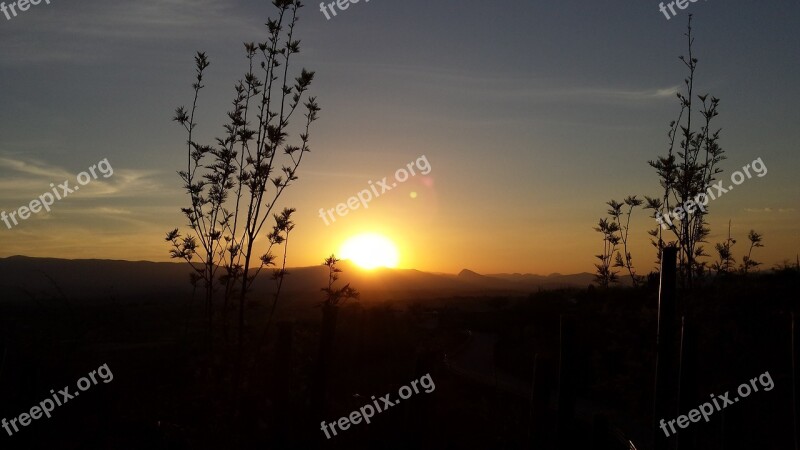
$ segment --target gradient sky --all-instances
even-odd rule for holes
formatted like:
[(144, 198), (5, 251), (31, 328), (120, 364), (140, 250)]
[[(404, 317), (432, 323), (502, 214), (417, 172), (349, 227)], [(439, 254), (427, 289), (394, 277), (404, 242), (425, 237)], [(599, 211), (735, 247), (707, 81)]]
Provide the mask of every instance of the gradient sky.
[[(373, 0), (356, 4), (327, 21), (315, 2), (306, 3), (298, 28), (303, 50), (296, 61), (318, 74), (312, 89), (323, 110), (312, 130), (312, 149), (299, 170), (300, 181), (286, 192), (285, 204), (298, 208), (289, 266), (317, 265), (348, 237), (366, 231), (384, 233), (401, 247), (401, 266), (439, 272), (570, 272), (590, 271), (602, 242), (592, 228), (607, 209), (604, 202), (631, 194), (658, 195), (660, 187), (647, 161), (666, 152), (666, 132), (679, 108), (675, 95), (686, 73), (677, 57), (686, 52), (685, 31), (688, 13), (694, 14), (698, 91), (721, 97), (720, 116), (725, 176), (760, 156), (770, 170), (765, 177), (749, 180), (712, 204), (710, 245), (722, 239), (730, 218), (739, 256), (750, 227), (764, 234), (765, 246), (754, 257), (770, 266), (800, 252), (798, 193), (800, 94), (800, 4), (795, 0), (755, 1), (700, 0), (668, 21), (653, 0), (617, 3), (580, 1)], [(220, 133), (235, 82), (246, 70), (241, 42), (264, 40), (264, 22), (273, 9), (266, 1), (205, 0), (73, 1), (51, 0), (7, 20), (0, 14), (0, 210), (12, 211), (106, 157), (114, 168), (114, 176), (97, 181), (9, 231), (0, 222), (0, 257), (15, 255), (167, 261), (165, 232), (186, 222), (178, 209), (185, 203), (177, 173), (185, 163), (184, 132), (171, 119), (175, 107), (190, 103), (194, 51), (206, 51), (211, 59), (197, 121), (205, 142)], [(427, 157), (433, 169), (427, 177), (418, 176), (326, 227), (317, 210), (332, 207), (422, 155)], [(633, 258), (643, 272), (653, 268), (654, 254), (645, 231), (653, 222), (640, 210), (633, 221)]]

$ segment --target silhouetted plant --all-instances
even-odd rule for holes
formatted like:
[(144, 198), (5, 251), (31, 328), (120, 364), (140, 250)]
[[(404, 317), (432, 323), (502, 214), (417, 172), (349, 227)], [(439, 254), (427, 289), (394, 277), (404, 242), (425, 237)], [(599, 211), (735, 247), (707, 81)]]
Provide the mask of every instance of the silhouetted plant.
[(357, 290), (351, 287), (349, 283), (340, 288), (334, 288), (333, 285), (339, 278), (338, 273), (342, 273), (342, 270), (335, 266), (340, 260), (335, 257), (335, 255), (331, 255), (330, 257), (326, 258), (323, 264), (327, 266), (329, 271), (328, 282), (328, 286), (321, 290), (326, 294), (322, 305), (331, 306), (338, 306), (349, 299), (358, 299), (360, 295)]
[(730, 227), (730, 222), (729, 220), (728, 237), (724, 242), (716, 244), (715, 248), (719, 259), (712, 265), (712, 269), (716, 271), (717, 275), (732, 273), (735, 267), (735, 259), (732, 252), (732, 247), (736, 244), (736, 240), (731, 238)]
[(317, 366), (312, 385), (312, 412), (319, 417), (324, 417), (324, 412), (328, 371), (333, 352), (339, 306), (343, 304), (349, 299), (358, 299), (361, 294), (348, 283), (340, 288), (335, 288), (334, 284), (339, 278), (338, 274), (343, 271), (336, 266), (339, 261), (333, 254), (325, 259), (323, 265), (328, 267), (328, 285), (321, 289), (325, 294), (325, 298), (320, 305), (322, 309), (322, 318)]
[[(631, 215), (634, 208), (642, 205), (643, 201), (635, 196), (629, 196), (624, 199), (624, 205), (629, 208), (623, 214), (622, 207), (623, 205), (613, 199), (606, 204), (611, 208), (607, 212), (613, 219), (617, 226), (620, 240), (623, 246), (624, 259), (622, 253), (617, 252), (614, 267), (621, 267), (627, 269), (633, 285), (636, 288), (644, 278), (636, 275), (632, 261), (632, 256), (628, 249), (629, 236)], [(625, 214), (625, 223), (623, 224), (622, 215)]]
[[(202, 88), (203, 72), (210, 65), (205, 53), (198, 53), (195, 59), (197, 74), (194, 90), (194, 100), (190, 111), (183, 107), (177, 108), (174, 119), (188, 132), (188, 166), (180, 175), (190, 199), (190, 207), (182, 209), (192, 231), (190, 236), (181, 236), (176, 228), (166, 236), (173, 246), (171, 256), (187, 260), (195, 269), (194, 282), (202, 280), (206, 287), (207, 303), (211, 311), (215, 275), (220, 266), (226, 272), (219, 278), (225, 288), (225, 312), (231, 298), (238, 296), (238, 352), (240, 360), (243, 346), (244, 312), (245, 298), (260, 270), (275, 265), (274, 247), (284, 244), (293, 226), (291, 215), (295, 209), (288, 208), (278, 215), (272, 212), (286, 187), (298, 179), (296, 173), (305, 153), (310, 151), (309, 130), (320, 109), (314, 97), (307, 97), (305, 103), (305, 123), (297, 131), (298, 145), (289, 144), (291, 118), (301, 103), (314, 78), (314, 73), (304, 69), (291, 81), (289, 69), (292, 56), (300, 51), (300, 41), (294, 39), (295, 26), (298, 20), (298, 10), (304, 5), (298, 0), (272, 0), (277, 12), (277, 18), (269, 18), (266, 24), (268, 35), (264, 43), (244, 43), (249, 68), (243, 79), (236, 82), (233, 109), (229, 112), (224, 137), (217, 138), (214, 147), (194, 143), (195, 117), (199, 92)], [(262, 256), (254, 259), (256, 240), (271, 217), (275, 223), (268, 237), (268, 248)], [(286, 251), (284, 246), (283, 267), (272, 272), (279, 292), (285, 275)], [(272, 314), (278, 301), (276, 296), (273, 300)], [(260, 66), (261, 74), (254, 73), (255, 66)], [(200, 260), (197, 264), (191, 262), (195, 256)]]
[[(711, 131), (712, 119), (718, 115), (719, 98), (697, 95), (701, 103), (699, 107), (695, 104), (695, 73), (698, 61), (693, 54), (692, 19), (690, 14), (687, 34), (689, 56), (679, 58), (690, 72), (684, 81), (687, 92), (677, 94), (680, 104), (680, 110), (676, 121), (671, 122), (668, 137), (668, 154), (648, 163), (657, 171), (664, 192), (660, 199), (646, 197), (648, 209), (652, 209), (654, 218), (661, 214), (672, 212), (676, 208), (705, 194), (717, 175), (723, 171), (716, 166), (724, 159), (724, 152), (718, 143), (720, 130)], [(686, 284), (691, 287), (696, 274), (704, 272), (704, 265), (698, 262), (699, 257), (707, 256), (701, 243), (706, 242), (709, 231), (705, 217), (708, 213), (708, 206), (690, 213), (681, 214), (667, 226), (674, 236), (679, 250), (679, 271)], [(658, 259), (666, 240), (659, 225), (655, 230), (649, 232), (658, 250)], [(699, 130), (694, 110), (699, 109), (700, 119)]]
[[(213, 340), (213, 297), (215, 274), (218, 267), (221, 232), (217, 222), (227, 190), (231, 185), (233, 170), (231, 155), (223, 148), (217, 148), (198, 144), (193, 140), (196, 124), (194, 120), (200, 90), (205, 87), (202, 83), (204, 71), (210, 64), (205, 53), (199, 52), (195, 55), (196, 81), (192, 85), (194, 92), (193, 105), (189, 113), (183, 108), (178, 108), (173, 119), (181, 124), (188, 134), (187, 170), (179, 172), (186, 191), (190, 198), (190, 207), (181, 209), (188, 220), (192, 235), (181, 236), (178, 227), (168, 233), (165, 239), (173, 245), (170, 254), (172, 258), (185, 260), (195, 270), (190, 275), (190, 281), (196, 288), (199, 282), (203, 282), (208, 325), (209, 340)], [(218, 161), (211, 166), (203, 166), (201, 162), (207, 154), (213, 154)], [(198, 174), (198, 170), (208, 171)]]
[(596, 270), (595, 279), (600, 286), (606, 288), (612, 283), (618, 282), (617, 272), (613, 270), (611, 261), (617, 250), (617, 246), (621, 238), (617, 235), (619, 228), (615, 222), (610, 222), (605, 218), (599, 220), (598, 226), (593, 229), (603, 235), (603, 253), (594, 256), (601, 261), (599, 264), (595, 264)]
[(742, 263), (740, 267), (741, 272), (746, 275), (749, 271), (749, 270), (757, 267), (763, 264), (752, 259), (752, 252), (754, 248), (763, 247), (762, 240), (763, 236), (760, 234), (755, 232), (755, 230), (751, 229), (748, 234), (748, 239), (750, 243), (750, 246), (748, 250), (748, 254), (742, 257)]
[[(660, 265), (664, 246), (663, 235), (663, 229), (661, 225), (656, 222), (656, 224), (653, 229), (648, 230), (647, 233), (651, 236), (650, 240), (651, 244), (656, 250), (655, 268), (658, 272)], [(652, 198), (645, 195), (645, 200), (646, 204), (643, 209), (653, 210), (649, 217), (655, 220), (661, 212), (663, 208), (663, 201), (659, 198)]]

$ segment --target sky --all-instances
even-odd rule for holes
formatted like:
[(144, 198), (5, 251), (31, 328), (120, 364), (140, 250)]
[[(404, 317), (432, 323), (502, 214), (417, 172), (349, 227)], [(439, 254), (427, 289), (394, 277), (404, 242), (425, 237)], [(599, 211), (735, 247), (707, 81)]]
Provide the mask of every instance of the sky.
[[(706, 0), (691, 3), (668, 20), (653, 0), (615, 3), (579, 1), (363, 0), (327, 19), (316, 3), (305, 3), (297, 29), (302, 49), (290, 70), (309, 69), (317, 73), (311, 91), (323, 110), (311, 130), (311, 148), (280, 205), (297, 208), (288, 266), (317, 265), (350, 237), (364, 233), (380, 233), (398, 245), (400, 267), (453, 274), (465, 268), (480, 272), (589, 273), (603, 242), (593, 228), (607, 210), (605, 202), (633, 195), (659, 196), (658, 180), (647, 162), (666, 152), (668, 127), (680, 108), (675, 95), (687, 72), (677, 57), (687, 52), (685, 33), (689, 12), (694, 16), (697, 93), (707, 92), (721, 99), (717, 121), (726, 155), (723, 178), (760, 157), (769, 173), (751, 178), (711, 203), (709, 248), (726, 237), (728, 220), (740, 255), (750, 228), (763, 234), (765, 247), (753, 255), (767, 267), (800, 254), (798, 193), (800, 94), (800, 2), (788, 0), (766, 2)], [(0, 221), (0, 255), (169, 261), (165, 232), (186, 225), (180, 210), (187, 202), (177, 174), (186, 163), (185, 133), (171, 118), (176, 107), (191, 104), (195, 51), (206, 51), (210, 61), (198, 107), (199, 140), (208, 143), (222, 131), (236, 82), (247, 70), (242, 43), (266, 39), (264, 23), (274, 8), (266, 1), (225, 0), (49, 1), (7, 18), (0, 12), (0, 211), (12, 212), (69, 179), (106, 159), (114, 175), (103, 175), (10, 229)], [(379, 181), (424, 158), (427, 169), (334, 221), (319, 216)], [(646, 211), (636, 210), (631, 231), (633, 261), (644, 273), (654, 268), (655, 255), (645, 231), (654, 225)]]

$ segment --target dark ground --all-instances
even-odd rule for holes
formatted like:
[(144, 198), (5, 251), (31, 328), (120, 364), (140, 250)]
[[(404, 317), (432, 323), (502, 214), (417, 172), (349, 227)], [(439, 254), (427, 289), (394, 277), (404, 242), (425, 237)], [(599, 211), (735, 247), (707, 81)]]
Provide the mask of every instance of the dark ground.
[[(463, 449), (552, 448), (556, 440), (556, 406), (566, 397), (558, 395), (561, 317), (575, 326), (570, 383), (575, 395), (575, 420), (566, 421), (561, 448), (619, 448), (624, 434), (640, 449), (651, 449), (658, 291), (656, 285), (635, 289), (543, 291), (526, 297), (419, 299), (415, 301), (372, 303), (367, 299), (340, 307), (322, 417), (313, 412), (314, 383), (318, 372), (321, 309), (302, 304), (284, 306), (278, 322), (264, 335), (267, 302), (254, 300), (247, 306), (246, 368), (241, 390), (235, 390), (236, 327), (223, 327), (220, 310), (215, 319), (213, 346), (209, 346), (204, 309), (198, 300), (153, 297), (133, 303), (114, 300), (85, 304), (78, 298), (39, 296), (23, 303), (0, 299), (0, 418), (12, 419), (68, 385), (74, 391), (78, 379), (107, 363), (114, 381), (98, 384), (12, 436), (0, 429), (0, 449), (99, 449), (358, 448), (371, 449), (442, 448)], [(692, 292), (679, 292), (679, 312), (696, 338), (684, 357), (684, 390), (680, 414), (769, 370), (775, 386), (771, 392), (759, 392), (678, 433), (682, 449), (793, 449), (793, 430), (790, 313), (798, 311), (800, 278), (794, 269), (778, 273), (718, 280)], [(319, 421), (331, 422), (390, 392), (395, 399), (399, 388), (428, 373), (436, 386), (431, 393), (420, 393), (326, 441)], [(537, 373), (533, 402), (530, 389), (536, 360)]]

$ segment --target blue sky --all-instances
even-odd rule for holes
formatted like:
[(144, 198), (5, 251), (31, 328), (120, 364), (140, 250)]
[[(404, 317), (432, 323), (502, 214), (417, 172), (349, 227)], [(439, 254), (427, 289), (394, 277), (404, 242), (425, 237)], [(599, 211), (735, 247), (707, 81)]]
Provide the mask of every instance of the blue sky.
[[(712, 244), (720, 239), (729, 218), (740, 241), (752, 227), (766, 235), (762, 259), (769, 265), (800, 252), (798, 200), (800, 67), (800, 5), (795, 1), (756, 2), (700, 0), (667, 21), (654, 1), (627, 2), (415, 1), (363, 0), (327, 21), (316, 3), (307, 3), (297, 29), (303, 46), (298, 62), (318, 74), (312, 89), (323, 110), (312, 131), (312, 150), (285, 202), (298, 208), (297, 248), (290, 265), (316, 265), (350, 235), (372, 230), (386, 234), (402, 247), (402, 266), (453, 273), (465, 267), (484, 272), (588, 272), (601, 245), (591, 228), (605, 212), (605, 201), (632, 194), (657, 195), (659, 187), (647, 161), (666, 151), (666, 128), (679, 109), (675, 95), (686, 73), (677, 57), (686, 52), (685, 30), (689, 12), (694, 15), (699, 90), (722, 98), (718, 122), (728, 159), (723, 165), (727, 174), (762, 156), (770, 174), (749, 181), (712, 204)], [(168, 256), (162, 233), (185, 222), (178, 211), (184, 202), (176, 172), (183, 167), (185, 135), (170, 119), (175, 107), (190, 102), (194, 51), (206, 51), (211, 62), (200, 104), (200, 132), (207, 140), (219, 133), (232, 97), (232, 85), (246, 71), (242, 42), (264, 39), (264, 22), (273, 9), (263, 1), (51, 1), (7, 20), (0, 14), (0, 210), (13, 210), (106, 157), (116, 172), (11, 230), (0, 226), (0, 256), (14, 255), (163, 260)], [(316, 212), (345, 201), (372, 180), (391, 173), (424, 153), (433, 167), (428, 185), (408, 184), (327, 227)], [(652, 225), (641, 211), (633, 223), (638, 227), (634, 255), (648, 269), (653, 258), (644, 230)]]

